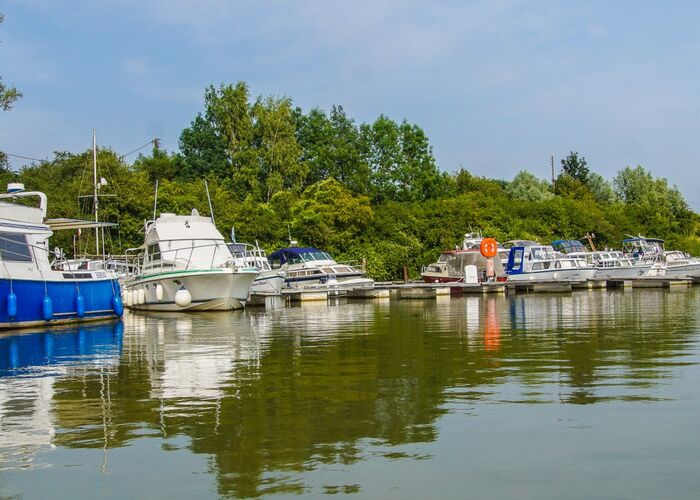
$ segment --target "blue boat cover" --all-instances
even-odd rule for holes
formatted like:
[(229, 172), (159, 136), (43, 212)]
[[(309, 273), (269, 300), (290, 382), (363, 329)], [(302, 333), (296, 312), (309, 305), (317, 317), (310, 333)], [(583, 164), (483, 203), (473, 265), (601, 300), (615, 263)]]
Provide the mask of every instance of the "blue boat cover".
[(278, 260), (279, 258), (281, 264), (284, 264), (292, 257), (301, 255), (305, 253), (315, 253), (320, 251), (316, 248), (310, 247), (288, 247), (276, 251), (269, 255), (268, 258), (270, 260)]

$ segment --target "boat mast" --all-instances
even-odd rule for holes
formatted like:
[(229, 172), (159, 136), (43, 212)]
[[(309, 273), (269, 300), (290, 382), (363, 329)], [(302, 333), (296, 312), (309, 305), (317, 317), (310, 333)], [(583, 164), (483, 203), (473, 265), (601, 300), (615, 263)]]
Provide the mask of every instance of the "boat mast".
[[(99, 221), (98, 216), (98, 200), (97, 167), (96, 144), (96, 132), (93, 128), (93, 172), (94, 204), (94, 208), (95, 222), (97, 223)], [(96, 224), (95, 228), (96, 250), (96, 255), (100, 256), (99, 233), (99, 229)]]

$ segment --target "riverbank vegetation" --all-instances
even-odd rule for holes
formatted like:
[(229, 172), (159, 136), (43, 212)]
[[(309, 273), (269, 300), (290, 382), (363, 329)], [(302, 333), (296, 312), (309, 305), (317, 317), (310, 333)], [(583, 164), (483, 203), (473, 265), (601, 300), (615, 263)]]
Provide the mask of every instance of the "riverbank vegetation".
[[(302, 245), (322, 247), (340, 260), (366, 260), (369, 274), (379, 280), (398, 279), (405, 264), (415, 276), (422, 265), (434, 261), (441, 250), (456, 247), (465, 231), (478, 230), (501, 241), (532, 238), (546, 243), (558, 238), (582, 238), (585, 233), (596, 233), (595, 245), (620, 248), (624, 236), (640, 234), (667, 239), (668, 246), (700, 254), (700, 218), (688, 206), (678, 189), (640, 166), (622, 168), (610, 182), (595, 172), (582, 155), (573, 152), (561, 162), (561, 173), (553, 184), (524, 170), (510, 180), (483, 178), (463, 169), (451, 173), (437, 166), (428, 137), (418, 125), (381, 115), (371, 123), (356, 123), (340, 106), (302, 111), (287, 97), (252, 97), (246, 83), (206, 88), (203, 110), (180, 135), (178, 151), (163, 151), (155, 140), (151, 154), (141, 155), (131, 164), (110, 149), (98, 149), (98, 169), (107, 182), (101, 193), (116, 195), (100, 199), (100, 218), (120, 224), (111, 233), (111, 250), (116, 254), (141, 244), (143, 221), (152, 217), (154, 184), (159, 181), (158, 212), (187, 213), (193, 208), (209, 213), (203, 181), (208, 180), (217, 225), (225, 236), (234, 226), (238, 241), (258, 242), (269, 251), (287, 245), (289, 234)], [(5, 166), (0, 173), (1, 182), (18, 181), (49, 194), (49, 216), (91, 217), (92, 199), (78, 197), (92, 193), (92, 151), (78, 152), (57, 152), (51, 161), (28, 164), (14, 173)], [(74, 235), (57, 234), (54, 241), (70, 253)], [(93, 248), (90, 231), (77, 238), (77, 251)]]

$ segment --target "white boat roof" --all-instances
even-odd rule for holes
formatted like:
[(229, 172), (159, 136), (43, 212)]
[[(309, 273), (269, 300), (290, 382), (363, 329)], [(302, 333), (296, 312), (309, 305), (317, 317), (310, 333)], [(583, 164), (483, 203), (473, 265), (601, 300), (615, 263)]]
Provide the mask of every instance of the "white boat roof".
[(37, 224), (43, 224), (43, 218), (42, 209), (40, 208), (12, 203), (0, 202), (0, 219)]
[(148, 241), (198, 240), (224, 240), (224, 238), (212, 222), (210, 217), (201, 216), (197, 214), (193, 215), (178, 215), (170, 213), (162, 213), (156, 220), (154, 225), (150, 227)]

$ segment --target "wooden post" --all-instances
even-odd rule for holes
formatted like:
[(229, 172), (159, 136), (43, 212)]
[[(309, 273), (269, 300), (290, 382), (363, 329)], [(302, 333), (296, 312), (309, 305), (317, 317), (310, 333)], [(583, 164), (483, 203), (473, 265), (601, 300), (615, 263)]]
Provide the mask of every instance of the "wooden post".
[(408, 273), (407, 266), (403, 266), (403, 279), (404, 283), (407, 283), (408, 281)]

